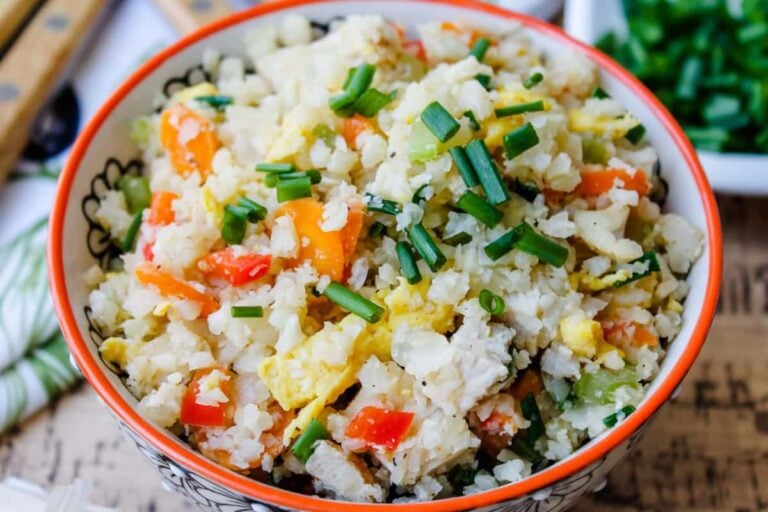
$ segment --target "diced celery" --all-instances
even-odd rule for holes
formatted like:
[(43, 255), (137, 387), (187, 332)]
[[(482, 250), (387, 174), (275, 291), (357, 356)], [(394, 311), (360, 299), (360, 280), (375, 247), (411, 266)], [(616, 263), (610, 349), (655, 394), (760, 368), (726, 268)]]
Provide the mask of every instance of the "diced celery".
[(573, 390), (577, 397), (589, 403), (600, 404), (604, 404), (611, 403), (614, 399), (614, 394), (617, 389), (624, 386), (629, 386), (633, 388), (639, 388), (638, 375), (633, 367), (625, 367), (623, 370), (616, 371), (601, 369), (594, 373), (584, 371), (581, 377), (575, 384)]

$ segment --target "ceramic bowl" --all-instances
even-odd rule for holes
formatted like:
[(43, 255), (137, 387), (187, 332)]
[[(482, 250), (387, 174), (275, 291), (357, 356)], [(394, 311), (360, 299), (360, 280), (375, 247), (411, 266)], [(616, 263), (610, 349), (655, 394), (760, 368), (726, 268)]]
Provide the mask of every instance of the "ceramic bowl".
[[(551, 25), (483, 3), (464, 0), (403, 0), (321, 1), (291, 0), (260, 5), (208, 26), (174, 44), (144, 64), (108, 100), (81, 134), (60, 179), (51, 221), (49, 255), (52, 288), (57, 312), (77, 364), (127, 435), (160, 472), (167, 487), (178, 491), (204, 509), (221, 512), (277, 510), (351, 511), (402, 510), (422, 512), (478, 509), (486, 511), (558, 511), (569, 507), (579, 497), (602, 486), (607, 473), (622, 460), (641, 436), (644, 427), (679, 385), (702, 346), (715, 311), (721, 272), (721, 234), (714, 197), (692, 147), (675, 121), (650, 92), (611, 59), (574, 40)], [(659, 153), (663, 178), (668, 182), (670, 192), (665, 209), (682, 214), (706, 234), (706, 250), (689, 274), (690, 293), (684, 308), (682, 331), (670, 347), (659, 374), (637, 411), (616, 427), (592, 441), (565, 460), (519, 482), (474, 495), (417, 504), (355, 504), (296, 494), (236, 474), (203, 457), (168, 431), (143, 418), (136, 410), (137, 402), (120, 379), (100, 358), (96, 347), (102, 335), (90, 319), (87, 288), (80, 275), (95, 263), (106, 265), (118, 255), (103, 228), (95, 220), (94, 213), (106, 190), (114, 188), (118, 177), (142, 165), (128, 135), (131, 119), (149, 110), (158, 93), (170, 94), (177, 88), (206, 79), (199, 65), (204, 47), (214, 46), (229, 55), (242, 55), (240, 42), (246, 29), (276, 21), (290, 12), (300, 13), (321, 24), (336, 17), (357, 13), (378, 13), (411, 27), (424, 22), (438, 20), (470, 21), (481, 26), (507, 26), (521, 23), (548, 52), (574, 51), (581, 52), (598, 65), (605, 89), (630, 109), (647, 127), (648, 137)]]

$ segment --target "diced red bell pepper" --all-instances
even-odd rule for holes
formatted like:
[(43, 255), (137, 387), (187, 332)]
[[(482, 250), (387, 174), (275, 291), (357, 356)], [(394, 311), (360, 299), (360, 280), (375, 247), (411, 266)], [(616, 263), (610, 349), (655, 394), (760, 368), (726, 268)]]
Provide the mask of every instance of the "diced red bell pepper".
[(226, 427), (230, 422), (231, 416), (230, 414), (232, 393), (230, 384), (228, 380), (220, 380), (220, 386), (221, 390), (231, 401), (212, 406), (197, 404), (197, 398), (200, 392), (199, 384), (202, 379), (216, 369), (229, 376), (229, 372), (216, 368), (197, 370), (182, 399), (180, 418), (181, 424), (204, 427)]
[(348, 425), (345, 433), (348, 438), (358, 439), (364, 442), (367, 447), (378, 448), (383, 447), (390, 451), (395, 450), (407, 435), (414, 417), (414, 413), (391, 410), (371, 406), (367, 406), (360, 411), (351, 421)]
[(225, 280), (233, 286), (241, 286), (257, 280), (267, 274), (271, 265), (271, 255), (264, 255), (253, 253), (247, 253), (237, 254), (233, 248), (228, 248), (211, 254), (202, 260), (200, 267), (207, 277)]

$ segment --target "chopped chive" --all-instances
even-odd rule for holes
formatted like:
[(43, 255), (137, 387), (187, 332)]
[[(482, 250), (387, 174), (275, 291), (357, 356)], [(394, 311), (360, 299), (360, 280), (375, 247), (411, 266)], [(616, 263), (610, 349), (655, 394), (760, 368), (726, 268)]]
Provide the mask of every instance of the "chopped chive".
[(301, 434), (292, 447), (291, 450), (298, 460), (305, 464), (312, 454), (314, 450), (315, 443), (321, 440), (328, 438), (330, 434), (324, 425), (316, 419), (313, 419), (307, 427)]
[(330, 99), (330, 105), (331, 109), (335, 112), (339, 112), (346, 108), (351, 107), (356, 100), (355, 96), (349, 91), (345, 90)]
[(309, 178), (312, 185), (321, 183), (322, 177), (319, 171), (315, 170), (308, 170), (308, 171), (281, 173), (272, 173), (266, 176), (265, 181), (265, 185), (270, 188), (274, 188), (279, 182), (304, 178)]
[(345, 83), (343, 92), (338, 95), (331, 98), (330, 103), (331, 108), (335, 111), (339, 111), (354, 104), (369, 87), (373, 79), (376, 68), (371, 64), (364, 63), (358, 66), (349, 74)]
[(597, 138), (589, 136), (582, 137), (582, 158), (585, 163), (606, 165), (609, 158), (610, 154), (606, 145), (603, 141)]
[(527, 202), (532, 203), (540, 193), (540, 191), (536, 185), (522, 182), (519, 178), (515, 178), (513, 186), (513, 191), (527, 201)]
[(203, 96), (199, 96), (193, 99), (199, 102), (207, 104), (212, 107), (220, 111), (225, 107), (234, 103), (234, 100), (232, 96), (220, 95), (207, 95)]
[(610, 98), (610, 96), (605, 90), (598, 86), (592, 91), (591, 97), (595, 98), (602, 99)]
[(277, 199), (279, 203), (283, 202), (307, 197), (311, 197), (311, 188), (312, 182), (310, 177), (299, 178), (279, 181), (276, 186), (277, 194)]
[(271, 173), (281, 173), (294, 172), (297, 170), (294, 164), (290, 163), (260, 163), (256, 165), (256, 171), (260, 172)]
[(422, 276), (417, 265), (416, 259), (414, 255), (410, 243), (400, 241), (396, 245), (396, 254), (401, 267), (402, 272), (409, 284), (416, 284), (422, 281)]
[(472, 110), (466, 110), (461, 116), (468, 118), (470, 124), (470, 128), (474, 131), (480, 131), (481, 127), (475, 115)]
[(506, 134), (503, 139), (506, 159), (510, 160), (518, 156), (529, 149), (535, 146), (540, 142), (537, 134), (530, 122)]
[(470, 161), (464, 148), (460, 146), (456, 146), (448, 150), (466, 186), (471, 188), (476, 186), (480, 183), (476, 173)]
[(639, 258), (630, 262), (630, 264), (641, 263), (647, 263), (647, 270), (643, 272), (634, 273), (627, 279), (614, 283), (612, 287), (618, 288), (647, 276), (654, 272), (657, 272), (661, 270), (656, 253), (652, 251), (647, 251)]
[(249, 222), (255, 223), (266, 218), (268, 212), (267, 208), (260, 204), (246, 197), (241, 197), (238, 202), (238, 206), (248, 210), (248, 215), (247, 217)]
[(141, 226), (143, 215), (143, 209), (135, 214), (129, 227), (121, 243), (123, 252), (131, 252), (134, 248), (138, 233)]
[(432, 271), (435, 272), (444, 266), (446, 262), (446, 258), (435, 242), (426, 230), (422, 224), (417, 224), (406, 229), (407, 236), (420, 256), (422, 257)]
[(645, 128), (642, 124), (638, 123), (637, 125), (632, 128), (626, 133), (625, 138), (630, 142), (635, 145), (639, 143), (642, 139), (646, 132)]
[(514, 437), (510, 445), (510, 449), (516, 454), (525, 460), (533, 464), (538, 464), (545, 459), (537, 452), (532, 443), (528, 442), (524, 436), (524, 432), (521, 432)]
[(489, 90), (490, 90), (491, 86), (492, 76), (485, 74), (479, 74), (474, 77), (481, 85), (482, 85), (484, 89)]
[(524, 89), (530, 89), (542, 81), (544, 77), (541, 72), (535, 72), (528, 77), (523, 83)]
[(628, 405), (618, 411), (607, 416), (603, 420), (604, 425), (609, 428), (613, 427), (621, 421), (625, 419), (636, 410), (634, 406)]
[(435, 101), (430, 104), (424, 109), (420, 115), (421, 119), (425, 125), (439, 141), (444, 143), (454, 136), (460, 128), (460, 125), (451, 115), (439, 102)]
[(491, 260), (496, 261), (508, 253), (512, 250), (519, 237), (519, 234), (513, 230), (512, 230), (486, 245), (484, 248), (485, 253)]
[(363, 116), (369, 118), (374, 116), (396, 98), (396, 90), (388, 94), (383, 93), (374, 88), (370, 88), (363, 93), (355, 102), (353, 106), (354, 111)]
[(533, 255), (545, 262), (557, 267), (562, 267), (567, 259), (569, 253), (568, 249), (539, 234), (528, 224), (523, 222), (507, 233), (487, 245), (484, 249), (488, 257), (495, 261), (515, 248)]
[(475, 139), (468, 144), (465, 149), (468, 158), (486, 195), (488, 202), (493, 205), (498, 205), (507, 202), (510, 198), (510, 193), (500, 174), (498, 169), (483, 140), (481, 139)]
[(488, 49), (489, 49), (491, 41), (487, 38), (478, 38), (470, 52), (470, 54), (476, 58), (478, 62), (482, 62)]
[[(264, 181), (264, 185), (269, 188), (275, 188), (279, 182), (280, 181), (279, 176), (280, 173), (270, 173), (265, 177)], [(283, 173), (286, 174), (291, 174), (289, 173)]]
[(420, 186), (417, 190), (413, 195), (411, 200), (413, 204), (419, 205), (421, 202), (426, 201), (426, 197), (425, 199), (424, 194), (425, 189), (430, 185), (426, 184), (423, 184), (425, 185)]
[(401, 211), (400, 205), (394, 201), (383, 199), (373, 195), (374, 194), (366, 193), (367, 205), (367, 210), (370, 211), (392, 215), (398, 215)]
[(503, 218), (503, 213), (492, 205), (488, 203), (485, 199), (468, 189), (457, 201), (456, 206), (481, 222), (489, 228), (495, 227)]
[(444, 243), (453, 246), (463, 245), (467, 244), (472, 241), (473, 237), (468, 233), (464, 231), (461, 231), (447, 238), (443, 239)]
[(703, 72), (704, 64), (701, 58), (689, 55), (683, 63), (679, 73), (679, 77), (676, 86), (675, 93), (678, 98), (687, 100), (691, 100), (695, 99), (701, 79), (701, 76)]
[(312, 135), (317, 139), (322, 140), (327, 147), (331, 148), (335, 148), (335, 142), (337, 134), (327, 125), (322, 123), (315, 126), (312, 131)]
[(370, 323), (375, 323), (379, 321), (384, 313), (384, 308), (370, 301), (359, 294), (350, 290), (337, 282), (331, 282), (324, 290), (322, 294), (331, 301), (338, 305), (343, 309), (360, 317)]
[(381, 222), (375, 221), (371, 226), (368, 233), (369, 237), (376, 238), (382, 236), (387, 230), (387, 226)]
[(497, 118), (499, 118), (530, 112), (543, 111), (545, 107), (542, 99), (537, 101), (514, 105), (495, 109), (495, 114)]
[(263, 308), (260, 306), (231, 306), (231, 318), (259, 318), (263, 317)]
[(229, 244), (237, 245), (243, 242), (247, 225), (247, 220), (250, 213), (249, 209), (243, 207), (231, 205), (227, 205), (224, 210), (221, 233), (223, 239)]
[(479, 301), (482, 308), (493, 315), (501, 315), (505, 309), (505, 304), (504, 299), (487, 289), (483, 289), (479, 295)]
[(545, 432), (545, 428), (535, 397), (533, 393), (528, 393), (521, 403), (521, 410), (525, 419), (529, 421), (530, 425), (525, 431), (525, 436), (528, 442), (532, 444), (536, 442)]
[(151, 193), (149, 181), (146, 177), (140, 176), (124, 175), (117, 181), (117, 187), (123, 194), (129, 212), (135, 214), (150, 206), (151, 200)]

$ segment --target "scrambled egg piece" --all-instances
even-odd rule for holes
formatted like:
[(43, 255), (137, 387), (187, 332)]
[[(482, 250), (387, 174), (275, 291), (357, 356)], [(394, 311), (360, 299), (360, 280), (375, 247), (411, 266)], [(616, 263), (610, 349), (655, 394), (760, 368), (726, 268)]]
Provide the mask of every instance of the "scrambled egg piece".
[(391, 341), (393, 331), (401, 325), (419, 326), (430, 325), (438, 332), (445, 332), (452, 328), (454, 315), (452, 306), (435, 305), (425, 300), (430, 284), (425, 281), (416, 285), (411, 285), (401, 278), (400, 285), (390, 293), (380, 292), (375, 299), (387, 305), (388, 311), (377, 324), (369, 324), (354, 315), (348, 315), (337, 324), (327, 323), (324, 328), (287, 353), (275, 355), (264, 359), (259, 365), (258, 373), (282, 408), (286, 410), (303, 408), (285, 431), (284, 441), (287, 445), (296, 433), (306, 428), (311, 421), (321, 413), (325, 405), (334, 402), (341, 393), (356, 382), (358, 370), (372, 354), (384, 361), (391, 361)]
[(617, 118), (605, 116), (597, 116), (578, 108), (568, 111), (568, 126), (570, 130), (578, 132), (589, 132), (598, 135), (607, 135), (614, 139), (622, 138), (627, 132), (638, 124), (638, 120), (630, 115), (625, 115)]
[(627, 280), (632, 276), (632, 272), (628, 270), (619, 270), (619, 271), (600, 277), (594, 276), (586, 272), (578, 272), (574, 273), (569, 276), (572, 288), (584, 291), (600, 291), (611, 287), (615, 284)]
[[(487, 126), (487, 131), (484, 141), (490, 150), (503, 144), (503, 138), (506, 134), (522, 125), (524, 120), (523, 115), (513, 115), (498, 119), (493, 117), (491, 121)], [(544, 100), (544, 110), (548, 112), (551, 108), (550, 102), (543, 96), (524, 89), (519, 90), (515, 89), (504, 89), (499, 91), (498, 99), (494, 105), (494, 108), (501, 108), (513, 105)]]
[(210, 96), (218, 94), (218, 89), (212, 84), (208, 82), (202, 82), (202, 83), (180, 90), (173, 95), (171, 101), (177, 103), (184, 103), (200, 96)]
[(117, 365), (124, 368), (127, 365), (130, 353), (130, 347), (128, 342), (126, 339), (118, 337), (110, 337), (105, 339), (99, 347), (99, 352), (106, 361)]
[(202, 187), (201, 192), (201, 199), (203, 207), (207, 213), (211, 215), (218, 221), (222, 217), (224, 206), (218, 202), (214, 196), (210, 188), (207, 185)]
[(563, 318), (560, 322), (559, 327), (564, 344), (570, 348), (577, 356), (591, 358), (601, 364), (607, 360), (614, 352), (623, 359), (624, 355), (622, 351), (604, 340), (602, 328), (599, 322), (587, 318), (580, 314), (575, 314)]

